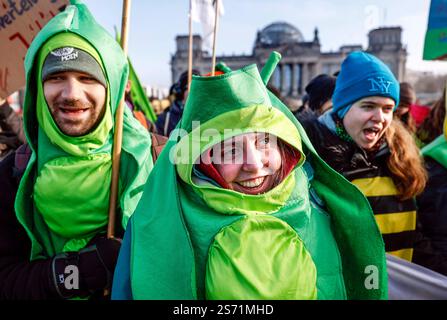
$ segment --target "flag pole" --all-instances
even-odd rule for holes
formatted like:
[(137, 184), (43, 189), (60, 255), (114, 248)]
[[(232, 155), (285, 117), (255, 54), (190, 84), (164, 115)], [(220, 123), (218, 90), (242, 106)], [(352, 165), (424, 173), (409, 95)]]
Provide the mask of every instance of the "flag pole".
[[(117, 207), (118, 190), (119, 174), (121, 154), (123, 129), (123, 119), (125, 102), (123, 94), (116, 112), (115, 121), (114, 141), (112, 155), (112, 176), (109, 201), (109, 216), (107, 234), (107, 238), (114, 238), (115, 232), (116, 206)], [(126, 57), (127, 57), (128, 47), (128, 33), (130, 17), (131, 0), (123, 0), (123, 8), (121, 34), (121, 46)]]
[(192, 79), (193, 53), (193, 40), (192, 21), (192, 0), (190, 0), (189, 3), (189, 47), (188, 66), (188, 91), (189, 93)]
[(219, 19), (219, 6), (220, 2), (219, 0), (215, 0), (215, 20), (213, 38), (213, 45), (212, 62), (212, 66), (211, 75), (214, 76), (215, 76), (216, 56), (216, 42), (217, 34)]

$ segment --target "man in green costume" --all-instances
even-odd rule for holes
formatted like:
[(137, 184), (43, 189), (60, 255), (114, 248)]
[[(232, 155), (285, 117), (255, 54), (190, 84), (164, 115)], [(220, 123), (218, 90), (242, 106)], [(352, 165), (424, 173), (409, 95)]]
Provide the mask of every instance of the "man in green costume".
[[(25, 61), (26, 77), (26, 94), (24, 106), (24, 124), (28, 147), (1, 162), (0, 175), (2, 181), (0, 219), (0, 299), (46, 299), (102, 296), (105, 289), (110, 288), (113, 273), (121, 242), (117, 239), (107, 239), (105, 235), (108, 221), (109, 194), (111, 178), (113, 138), (115, 113), (125, 90), (129, 69), (126, 57), (117, 43), (93, 18), (86, 6), (73, 0), (71, 6), (54, 18), (41, 30), (29, 48)], [(116, 232), (116, 238), (122, 237), (128, 220), (134, 211), (142, 193), (142, 188), (153, 166), (150, 136), (125, 107)]]
[[(319, 158), (302, 128), (288, 108), (266, 89), (266, 85), (280, 58), (278, 53), (273, 53), (260, 75), (256, 66), (252, 65), (236, 71), (226, 70), (225, 74), (214, 77), (194, 77), (183, 117), (176, 134), (172, 134), (145, 186), (141, 200), (128, 225), (118, 261), (112, 291), (112, 299), (385, 299), (387, 295), (387, 281), (384, 245), (368, 202), (358, 189), (334, 171)], [(226, 159), (234, 160), (240, 154), (242, 162), (226, 164)], [(272, 144), (271, 139), (277, 140), (277, 145)], [(160, 186), (155, 194), (154, 185)]]

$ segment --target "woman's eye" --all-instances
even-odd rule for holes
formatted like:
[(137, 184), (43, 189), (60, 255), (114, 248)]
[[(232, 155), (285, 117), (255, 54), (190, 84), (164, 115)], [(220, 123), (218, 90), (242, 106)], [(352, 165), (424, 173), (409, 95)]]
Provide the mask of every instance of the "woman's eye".
[(220, 161), (221, 161), (222, 164), (229, 163), (233, 163), (233, 161), (239, 157), (239, 154), (237, 149), (236, 148), (232, 148), (222, 152)]
[(236, 148), (235, 146), (236, 145), (228, 143), (230, 144), (222, 144), (221, 146), (221, 150), (220, 155), (221, 153), (221, 158), (228, 158), (234, 155), (236, 151), (235, 152)]
[(235, 156), (237, 153), (237, 149), (235, 148), (231, 148), (233, 149), (228, 150), (227, 149), (224, 153), (225, 156)]
[(268, 135), (264, 135), (260, 137), (258, 141), (258, 146), (261, 147), (265, 147), (269, 145), (270, 141), (270, 136)]

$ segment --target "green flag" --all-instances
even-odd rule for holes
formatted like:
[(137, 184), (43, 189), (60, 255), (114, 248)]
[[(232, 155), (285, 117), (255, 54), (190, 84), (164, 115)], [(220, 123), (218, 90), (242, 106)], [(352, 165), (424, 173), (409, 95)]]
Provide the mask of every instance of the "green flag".
[(427, 32), (425, 38), (425, 43), (423, 57), (424, 60), (443, 60), (447, 58), (447, 0), (431, 0), (428, 23)]
[(131, 95), (132, 101), (136, 110), (141, 110), (145, 115), (150, 122), (155, 123), (157, 117), (144, 90), (136, 73), (133, 67), (129, 58), (128, 59), (130, 69), (129, 78), (131, 82)]
[[(128, 57), (129, 68), (130, 66), (129, 75), (129, 79), (131, 82), (131, 96), (132, 102), (136, 111), (142, 111), (146, 117), (150, 122), (155, 123), (157, 117), (152, 107), (143, 87), (142, 86), (140, 81), (135, 71), (129, 58)], [(120, 43), (120, 36), (117, 30), (115, 28), (117, 42)]]

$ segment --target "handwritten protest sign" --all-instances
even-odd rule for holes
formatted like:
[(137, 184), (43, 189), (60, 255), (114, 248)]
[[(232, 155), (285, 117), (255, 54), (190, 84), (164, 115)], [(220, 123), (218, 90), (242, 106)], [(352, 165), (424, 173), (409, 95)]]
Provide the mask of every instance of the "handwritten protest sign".
[(69, 4), (69, 0), (0, 0), (0, 97), (4, 98), (19, 89), (25, 85), (25, 75), (23, 63), (27, 51), (32, 41), (37, 34), (49, 20), (62, 10), (65, 6)]

